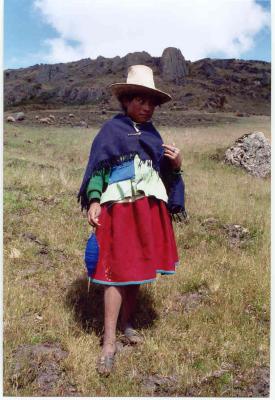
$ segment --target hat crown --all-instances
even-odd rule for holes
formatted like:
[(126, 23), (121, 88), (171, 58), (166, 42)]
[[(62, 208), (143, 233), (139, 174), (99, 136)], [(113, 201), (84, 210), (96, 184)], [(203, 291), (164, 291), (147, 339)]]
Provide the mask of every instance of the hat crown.
[(162, 104), (166, 102), (171, 100), (171, 96), (163, 91), (156, 88), (155, 85), (153, 75), (153, 70), (149, 67), (145, 65), (133, 65), (128, 67), (128, 73), (126, 82), (116, 83), (110, 85), (112, 92), (120, 101), (120, 96), (125, 93), (142, 93), (156, 97), (159, 101), (159, 104)]
[(126, 83), (129, 84), (141, 85), (150, 88), (155, 89), (154, 79), (153, 76), (153, 72), (151, 68), (147, 66), (143, 65), (133, 65), (128, 68), (128, 74)]

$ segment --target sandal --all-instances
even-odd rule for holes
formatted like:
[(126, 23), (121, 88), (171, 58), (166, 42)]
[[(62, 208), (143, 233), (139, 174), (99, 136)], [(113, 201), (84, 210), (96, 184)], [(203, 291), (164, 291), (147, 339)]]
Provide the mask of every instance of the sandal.
[(115, 357), (115, 352), (113, 353), (109, 353), (106, 355), (101, 355), (98, 360), (97, 363), (97, 371), (100, 375), (108, 377), (109, 375), (113, 369)]
[(124, 331), (124, 337), (129, 344), (133, 344), (133, 345), (137, 344), (141, 344), (144, 342), (144, 338), (142, 337), (140, 333), (133, 328), (131, 327), (127, 327)]

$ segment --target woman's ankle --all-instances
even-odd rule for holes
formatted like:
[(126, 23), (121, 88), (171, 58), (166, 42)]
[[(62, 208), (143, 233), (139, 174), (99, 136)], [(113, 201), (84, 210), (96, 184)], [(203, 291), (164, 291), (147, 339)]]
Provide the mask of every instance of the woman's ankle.
[(103, 343), (102, 352), (106, 354), (109, 353), (114, 353), (116, 350), (116, 339), (112, 340), (104, 340)]

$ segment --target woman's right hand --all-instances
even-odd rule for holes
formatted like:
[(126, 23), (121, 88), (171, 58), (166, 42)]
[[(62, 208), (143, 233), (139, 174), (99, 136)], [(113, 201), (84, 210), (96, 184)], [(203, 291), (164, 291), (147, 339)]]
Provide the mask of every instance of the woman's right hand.
[(101, 207), (99, 202), (97, 201), (92, 201), (89, 208), (87, 215), (89, 224), (93, 226), (94, 227), (100, 226), (100, 224), (98, 222), (99, 218), (98, 218), (101, 212)]

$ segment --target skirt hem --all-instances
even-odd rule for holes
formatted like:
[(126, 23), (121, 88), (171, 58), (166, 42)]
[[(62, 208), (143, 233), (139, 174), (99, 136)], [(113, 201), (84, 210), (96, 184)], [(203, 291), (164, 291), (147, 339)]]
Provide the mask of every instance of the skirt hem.
[[(157, 277), (149, 279), (139, 281), (135, 281), (117, 282), (112, 282), (95, 279), (88, 277), (89, 281), (93, 283), (106, 285), (121, 286), (127, 285), (142, 284), (153, 282), (157, 279)], [(174, 270), (169, 271), (165, 270), (156, 270), (156, 273), (158, 273), (162, 275), (173, 275), (177, 272)], [(176, 262), (175, 267), (179, 264), (177, 263)]]
[(91, 278), (90, 281), (93, 283), (107, 285), (118, 286), (122, 286), (138, 284), (143, 284), (152, 282), (156, 280), (156, 278), (149, 279), (142, 281), (137, 281), (119, 282), (115, 282), (103, 281)]

